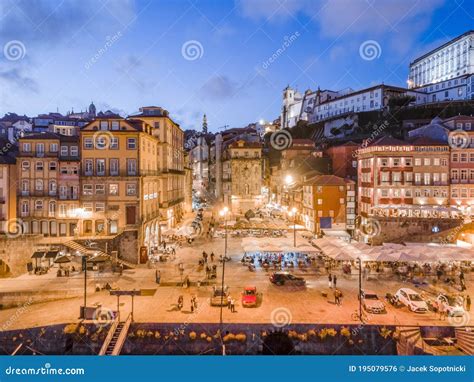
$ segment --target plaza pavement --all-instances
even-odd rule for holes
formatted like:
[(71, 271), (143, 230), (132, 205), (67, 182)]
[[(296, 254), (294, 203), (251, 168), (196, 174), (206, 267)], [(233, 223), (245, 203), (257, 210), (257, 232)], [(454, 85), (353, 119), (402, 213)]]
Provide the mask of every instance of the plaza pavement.
[[(223, 322), (242, 323), (274, 323), (278, 325), (289, 323), (358, 324), (351, 316), (358, 308), (358, 274), (347, 276), (338, 271), (338, 287), (344, 294), (342, 306), (335, 306), (332, 292), (328, 287), (326, 271), (318, 272), (311, 268), (304, 270), (294, 269), (292, 273), (302, 276), (307, 280), (307, 287), (302, 289), (273, 285), (267, 280), (272, 271), (266, 272), (259, 267), (254, 273), (240, 263), (242, 256), (241, 239), (228, 237), (228, 253), (232, 260), (226, 264), (225, 284), (229, 286), (231, 295), (236, 301), (236, 312), (232, 313), (225, 307), (223, 311)], [(176, 256), (172, 261), (158, 264), (163, 284), (168, 285), (177, 284), (181, 279), (178, 264), (184, 263), (184, 276), (188, 276), (193, 285), (187, 289), (179, 286), (158, 286), (155, 282), (155, 268), (140, 268), (124, 271), (122, 276), (105, 273), (89, 272), (87, 306), (99, 304), (106, 309), (117, 310), (117, 299), (106, 291), (94, 292), (96, 283), (115, 283), (121, 290), (142, 289), (156, 289), (154, 296), (136, 296), (134, 303), (134, 319), (139, 322), (214, 323), (219, 322), (220, 309), (209, 305), (209, 299), (212, 289), (211, 285), (197, 287), (195, 283), (198, 279), (205, 279), (205, 271), (197, 269), (201, 251), (215, 252), (218, 272), (216, 284), (220, 284), (222, 264), (217, 261), (218, 256), (224, 252), (224, 238), (211, 239), (199, 238), (192, 246), (179, 249)], [(0, 323), (9, 323), (3, 330), (73, 322), (78, 321), (79, 307), (83, 301), (82, 297), (27, 305), (22, 307), (0, 310)], [(82, 273), (66, 278), (57, 278), (54, 272), (42, 276), (26, 275), (13, 279), (0, 279), (0, 290), (25, 290), (43, 288), (82, 288), (83, 282)], [(395, 308), (387, 304), (387, 314), (368, 314), (368, 324), (407, 325), (451, 325), (449, 321), (440, 321), (438, 315), (432, 312), (421, 314), (412, 313), (405, 308)], [(363, 288), (376, 291), (382, 299), (387, 292), (394, 293), (401, 287), (416, 289), (411, 283), (397, 281), (394, 277), (372, 275), (372, 279), (363, 281)], [(240, 303), (240, 293), (245, 285), (255, 285), (262, 296), (260, 305), (255, 308), (243, 308)], [(122, 297), (119, 304), (122, 317), (131, 311), (131, 297)], [(417, 289), (435, 297), (438, 290), (445, 290), (444, 285), (438, 288), (426, 287)], [(466, 274), (468, 290), (463, 293), (473, 296), (472, 275)], [(191, 296), (197, 296), (198, 308), (191, 314), (190, 305)], [(184, 308), (179, 311), (176, 306), (179, 295), (184, 296)], [(463, 325), (473, 324), (474, 320), (462, 321)], [(298, 244), (307, 242), (302, 237), (298, 236)], [(289, 244), (293, 242), (293, 236), (288, 233)], [(325, 298), (321, 292), (329, 292)], [(457, 292), (449, 287), (449, 292)]]

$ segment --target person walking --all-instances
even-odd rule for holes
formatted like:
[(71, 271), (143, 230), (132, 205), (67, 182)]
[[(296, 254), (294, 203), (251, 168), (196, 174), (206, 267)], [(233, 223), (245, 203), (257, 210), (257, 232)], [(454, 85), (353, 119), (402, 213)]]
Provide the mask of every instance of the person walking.
[(230, 295), (227, 297), (228, 309), (231, 310), (231, 305), (232, 299)]
[(341, 298), (342, 294), (338, 289), (334, 289), (334, 292), (335, 304), (339, 306), (341, 305)]
[(439, 304), (439, 309), (438, 307), (439, 313), (439, 319), (443, 321), (445, 320), (446, 316), (447, 309), (446, 304), (444, 300), (441, 300)]
[(331, 288), (332, 288), (332, 276), (329, 272), (328, 279), (328, 287)]
[(333, 277), (333, 286), (335, 290), (337, 286), (337, 277), (335, 274)]
[(235, 313), (235, 301), (232, 297), (230, 304), (230, 307), (231, 313)]
[(210, 257), (211, 262), (214, 262), (214, 258), (215, 256), (213, 252), (211, 252)]
[(155, 278), (156, 284), (160, 284), (161, 274), (160, 270), (156, 270), (155, 274)]
[(470, 295), (466, 295), (465, 301), (466, 303), (466, 311), (469, 312), (471, 308), (471, 300)]
[(178, 309), (181, 310), (183, 306), (183, 302), (184, 300), (182, 295), (181, 294), (178, 298)]

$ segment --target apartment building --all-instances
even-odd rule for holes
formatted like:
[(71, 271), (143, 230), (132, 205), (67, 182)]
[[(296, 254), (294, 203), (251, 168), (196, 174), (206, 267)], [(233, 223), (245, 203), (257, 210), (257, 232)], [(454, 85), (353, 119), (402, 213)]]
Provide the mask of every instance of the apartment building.
[(39, 234), (46, 236), (73, 236), (78, 234), (78, 221), (80, 217), (79, 194), (79, 182), (80, 160), (78, 137), (67, 137), (48, 132), (28, 134), (19, 139), (19, 153), (17, 159), (17, 178), (18, 212), (23, 224), (26, 233)]
[(250, 142), (243, 140), (237, 140), (225, 146), (223, 154), (223, 188), (224, 204), (230, 207), (235, 212), (242, 213), (260, 206), (263, 202), (262, 197), (263, 176), (262, 175), (262, 145), (257, 142)]
[(154, 137), (158, 140), (157, 157), (157, 166), (160, 173), (159, 182), (159, 189), (161, 192), (159, 202), (162, 217), (160, 223), (163, 228), (168, 228), (175, 227), (177, 223), (181, 221), (185, 210), (184, 205), (185, 171), (184, 166), (184, 133), (180, 126), (171, 119), (167, 110), (160, 107), (152, 106), (140, 107), (140, 113), (130, 117), (144, 122), (152, 127)]
[(16, 158), (17, 152), (16, 147), (12, 145), (8, 139), (4, 138), (0, 138), (0, 146), (4, 149), (0, 151), (0, 233), (11, 234), (21, 233), (22, 228), (21, 223), (17, 217), (17, 177)]
[(385, 136), (358, 151), (358, 207), (363, 223), (366, 218), (373, 216), (390, 217), (448, 218), (458, 213), (449, 207), (449, 171), (450, 149), (447, 143), (422, 137), (409, 141), (403, 141)]
[(355, 182), (332, 175), (318, 175), (307, 178), (303, 183), (303, 203), (302, 220), (306, 228), (312, 232), (320, 234), (323, 229), (353, 230), (355, 227)]

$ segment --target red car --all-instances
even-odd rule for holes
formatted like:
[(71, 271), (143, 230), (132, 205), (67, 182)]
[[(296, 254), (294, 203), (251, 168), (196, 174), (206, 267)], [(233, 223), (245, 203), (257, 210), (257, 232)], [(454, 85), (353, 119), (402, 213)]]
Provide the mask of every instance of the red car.
[(255, 286), (246, 286), (243, 291), (242, 294), (242, 306), (245, 307), (255, 307), (257, 304), (257, 290)]

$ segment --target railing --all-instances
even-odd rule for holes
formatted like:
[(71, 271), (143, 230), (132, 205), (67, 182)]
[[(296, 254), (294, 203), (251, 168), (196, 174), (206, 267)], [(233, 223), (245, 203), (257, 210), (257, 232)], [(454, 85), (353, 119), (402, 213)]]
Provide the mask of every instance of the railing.
[(119, 355), (127, 336), (131, 323), (132, 319), (132, 316), (130, 312), (121, 331), (118, 338), (111, 355)]
[(98, 355), (105, 355), (108, 347), (119, 324), (119, 318), (117, 314), (112, 324), (101, 348)]

